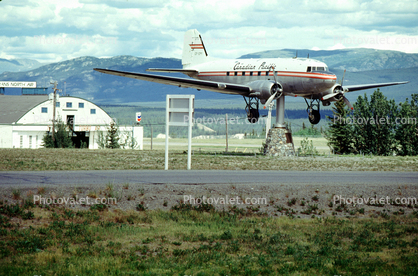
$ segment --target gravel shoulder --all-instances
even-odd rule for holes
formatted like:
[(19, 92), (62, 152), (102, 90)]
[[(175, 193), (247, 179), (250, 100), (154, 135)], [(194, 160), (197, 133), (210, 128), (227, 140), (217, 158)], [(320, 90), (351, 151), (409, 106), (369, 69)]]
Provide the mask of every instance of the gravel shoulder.
[(94, 204), (96, 200), (105, 202), (106, 198), (115, 198), (116, 202), (107, 203), (110, 210), (137, 210), (138, 205), (143, 206), (148, 210), (161, 210), (168, 211), (174, 206), (181, 202), (190, 203), (195, 206), (203, 199), (205, 203), (211, 204), (218, 210), (239, 212), (243, 214), (252, 213), (262, 213), (269, 216), (287, 216), (295, 218), (308, 218), (334, 216), (343, 217), (375, 217), (391, 215), (409, 215), (418, 210), (418, 204), (415, 200), (418, 196), (418, 184), (368, 184), (342, 185), (338, 183), (332, 184), (303, 184), (299, 183), (285, 184), (228, 184), (224, 185), (214, 184), (145, 184), (141, 183), (127, 184), (108, 184), (88, 185), (84, 184), (64, 185), (45, 184), (36, 186), (28, 185), (0, 186), (0, 200), (6, 203), (12, 204), (27, 200), (31, 201), (38, 200), (42, 203), (50, 203), (76, 209), (89, 209), (91, 205), (82, 203)]

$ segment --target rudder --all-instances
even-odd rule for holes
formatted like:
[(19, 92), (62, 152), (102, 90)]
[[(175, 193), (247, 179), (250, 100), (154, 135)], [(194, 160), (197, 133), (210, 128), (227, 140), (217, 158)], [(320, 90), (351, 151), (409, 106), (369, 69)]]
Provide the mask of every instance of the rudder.
[(195, 28), (186, 32), (184, 36), (183, 54), (182, 58), (182, 62), (183, 68), (188, 68), (194, 65), (206, 62), (208, 57), (202, 38), (200, 34)]

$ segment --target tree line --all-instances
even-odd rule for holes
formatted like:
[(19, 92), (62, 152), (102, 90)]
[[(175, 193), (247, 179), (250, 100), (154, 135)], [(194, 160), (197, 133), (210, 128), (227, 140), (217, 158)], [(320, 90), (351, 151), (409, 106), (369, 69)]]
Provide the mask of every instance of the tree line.
[(336, 102), (333, 108), (333, 115), (328, 117), (329, 121), (328, 128), (324, 135), (328, 140), (328, 144), (337, 154), (347, 154), (352, 153), (382, 155), (386, 156), (395, 154), (404, 156), (409, 155), (418, 155), (418, 94), (412, 94), (411, 100), (407, 99), (403, 102), (396, 104), (394, 100), (388, 100), (378, 88), (369, 98), (366, 94), (359, 96), (353, 106), (354, 110), (352, 111), (341, 101)]

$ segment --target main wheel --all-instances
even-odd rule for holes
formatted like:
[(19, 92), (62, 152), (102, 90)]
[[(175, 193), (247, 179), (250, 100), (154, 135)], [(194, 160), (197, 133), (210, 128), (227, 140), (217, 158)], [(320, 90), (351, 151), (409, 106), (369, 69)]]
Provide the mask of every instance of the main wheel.
[(247, 117), (248, 121), (251, 123), (256, 123), (258, 121), (259, 117), (259, 110), (257, 109), (250, 109), (248, 114)]
[(308, 118), (311, 124), (318, 124), (321, 118), (320, 119), (320, 114), (319, 110), (312, 110), (311, 114), (308, 115)]

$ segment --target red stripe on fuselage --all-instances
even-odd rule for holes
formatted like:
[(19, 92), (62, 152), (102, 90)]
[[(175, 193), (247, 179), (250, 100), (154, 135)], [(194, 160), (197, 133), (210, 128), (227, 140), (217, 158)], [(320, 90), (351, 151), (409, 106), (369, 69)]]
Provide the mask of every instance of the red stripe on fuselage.
[[(336, 76), (334, 75), (323, 74), (319, 73), (299, 72), (286, 72), (282, 71), (280, 72), (276, 72), (277, 76), (292, 77), (308, 78), (323, 79), (327, 79), (336, 80)], [(262, 72), (260, 76), (266, 76), (266, 73), (269, 72), (269, 76), (273, 76), (273, 71), (236, 71), (238, 72), (237, 76), (250, 76), (250, 72), (254, 73), (253, 74), (252, 77), (259, 77), (258, 72)], [(209, 71), (207, 72), (200, 72), (198, 76), (227, 76), (227, 71)], [(235, 72), (229, 72), (229, 76), (235, 76)]]

